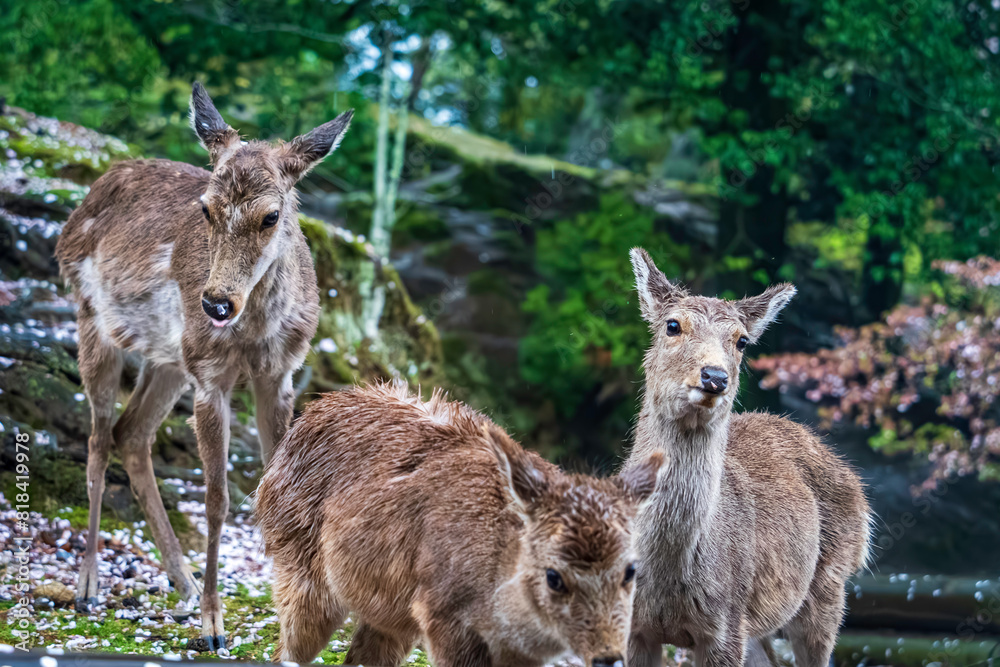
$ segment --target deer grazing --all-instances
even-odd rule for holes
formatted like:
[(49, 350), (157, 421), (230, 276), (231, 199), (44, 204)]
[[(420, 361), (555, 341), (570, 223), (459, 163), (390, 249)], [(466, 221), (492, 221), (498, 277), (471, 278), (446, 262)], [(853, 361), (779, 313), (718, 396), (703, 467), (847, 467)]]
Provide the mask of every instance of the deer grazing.
[(439, 391), (427, 403), (408, 395), (405, 385), (396, 384), (334, 392), (312, 401), (284, 438), (258, 487), (255, 510), (267, 552), (274, 562), (273, 596), (281, 622), (278, 659), (310, 663), (351, 610), (356, 613), (356, 628), (345, 664), (399, 666), (420, 638), (436, 667), (533, 667), (566, 652), (575, 653), (589, 667), (609, 667), (622, 659), (628, 642), (634, 584), (631, 520), (652, 489), (663, 456), (655, 453), (613, 480), (566, 474), (520, 446), (490, 420), (460, 403), (447, 402)]
[(661, 274), (645, 250), (633, 249), (631, 255), (642, 314), (654, 336), (644, 362), (646, 385), (633, 448), (623, 470), (625, 474), (657, 452), (666, 457), (653, 494), (636, 518), (639, 570), (628, 667), (660, 666), (663, 642), (694, 649), (698, 667), (736, 667), (744, 663), (750, 642), (755, 650), (764, 650), (762, 641), (780, 630), (791, 643), (797, 667), (827, 667), (845, 607), (845, 580), (868, 561), (870, 512), (859, 477), (802, 425), (765, 413), (732, 414), (743, 349), (758, 339), (796, 292), (789, 284), (772, 286), (760, 295), (733, 302), (691, 295)]
[[(190, 382), (195, 386), (194, 425), (205, 472), (208, 532), (207, 563), (201, 597), (202, 635), (213, 649), (225, 646), (222, 611), (217, 590), (217, 564), (221, 529), (229, 507), (226, 471), (231, 391), (236, 381), (250, 380), (255, 397), (259, 436), (264, 462), (289, 426), (293, 404), (292, 372), (302, 364), (318, 322), (318, 289), (311, 257), (298, 223), (295, 182), (338, 146), (351, 121), (350, 111), (288, 143), (242, 142), (238, 132), (226, 124), (201, 85), (195, 82), (191, 100), (191, 125), (210, 155), (213, 172), (168, 160), (137, 160), (117, 164), (95, 182), (89, 194), (65, 225), (56, 250), (62, 273), (73, 287), (78, 301), (79, 367), (92, 412), (92, 432), (88, 442), (89, 534), (77, 588), (77, 605), (86, 609), (98, 600), (97, 542), (105, 472), (111, 452), (116, 447), (162, 556), (164, 567), (179, 593), (193, 600), (200, 593), (169, 522), (154, 477), (150, 452), (156, 431)], [(124, 354), (134, 352), (143, 360), (136, 387), (122, 415), (114, 421)]]

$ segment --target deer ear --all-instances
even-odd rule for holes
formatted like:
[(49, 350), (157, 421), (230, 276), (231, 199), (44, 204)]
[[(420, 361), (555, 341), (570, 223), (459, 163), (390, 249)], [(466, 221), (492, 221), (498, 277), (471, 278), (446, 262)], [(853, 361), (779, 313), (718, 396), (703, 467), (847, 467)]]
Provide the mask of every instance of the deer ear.
[(659, 311), (663, 305), (680, 299), (687, 295), (686, 290), (670, 282), (666, 277), (655, 265), (651, 257), (644, 249), (636, 247), (630, 251), (630, 257), (636, 281), (636, 288), (639, 298), (642, 316), (647, 322), (652, 323), (656, 321)]
[(632, 466), (622, 472), (614, 478), (615, 483), (619, 486), (631, 502), (641, 505), (655, 490), (657, 475), (664, 461), (663, 453), (656, 452), (639, 465)]
[(735, 303), (747, 329), (749, 338), (751, 343), (756, 342), (768, 327), (777, 317), (780, 312), (796, 294), (797, 290), (792, 284), (783, 283), (768, 287), (762, 294), (752, 297), (747, 297)]
[(207, 92), (200, 82), (195, 82), (192, 87), (192, 93), (190, 103), (190, 122), (202, 145), (209, 153), (212, 164), (218, 166), (241, 145), (241, 140), (238, 132), (228, 125), (217, 110)]
[(508, 489), (518, 513), (525, 519), (530, 518), (533, 510), (550, 486), (545, 472), (539, 464), (542, 459), (531, 455), (514, 442), (504, 431), (492, 423), (484, 427), (485, 434), (497, 458), (500, 470), (508, 485)]
[(282, 147), (282, 169), (293, 181), (297, 181), (307, 174), (312, 168), (337, 149), (351, 122), (353, 115), (353, 110), (348, 110), (332, 120), (293, 140)]

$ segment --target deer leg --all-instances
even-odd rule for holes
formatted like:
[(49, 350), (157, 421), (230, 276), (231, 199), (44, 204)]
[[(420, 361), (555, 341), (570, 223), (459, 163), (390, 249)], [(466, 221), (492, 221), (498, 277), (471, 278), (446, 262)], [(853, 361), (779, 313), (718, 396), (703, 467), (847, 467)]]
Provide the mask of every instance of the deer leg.
[(629, 644), (627, 666), (630, 667), (661, 667), (663, 649), (661, 644), (650, 637), (641, 633), (638, 633), (632, 636)]
[(288, 429), (291, 421), (295, 396), (292, 383), (292, 371), (276, 376), (255, 376), (252, 380), (256, 406), (256, 415), (262, 459), (265, 468), (269, 460), (274, 448), (281, 440)]
[(197, 386), (195, 398), (195, 424), (200, 457), (204, 466), (206, 486), (206, 513), (208, 532), (204, 588), (201, 600), (202, 636), (212, 651), (226, 646), (223, 612), (218, 591), (218, 559), (222, 527), (229, 510), (229, 497), (226, 465), (230, 432), (229, 425), (231, 381), (224, 388)]
[(101, 510), (107, 465), (114, 445), (113, 427), (115, 415), (115, 403), (119, 389), (123, 361), (122, 352), (102, 339), (91, 318), (82, 309), (79, 321), (80, 342), (79, 355), (79, 367), (83, 383), (91, 408), (91, 434), (88, 440), (87, 479), (89, 506), (88, 532), (85, 556), (80, 566), (76, 594), (76, 606), (78, 611), (85, 612), (97, 604), (98, 584), (97, 551)]
[(744, 665), (744, 667), (777, 667), (779, 663), (772, 644), (772, 637), (766, 636), (752, 639), (748, 642)]
[(310, 664), (328, 643), (332, 634), (343, 622), (347, 614), (347, 607), (331, 594), (325, 581), (315, 581), (308, 572), (299, 568), (282, 566), (276, 559), (273, 577), (273, 598), (280, 622), (280, 633), (274, 656), (275, 661), (289, 661), (301, 664)]
[(794, 655), (796, 667), (827, 667), (835, 645), (844, 610), (846, 593), (843, 582), (832, 579), (822, 582), (814, 580), (809, 594), (796, 616), (784, 627)]
[(403, 637), (384, 633), (361, 620), (353, 635), (348, 653), (345, 658), (344, 665), (363, 665), (377, 667), (396, 667), (402, 663), (409, 654), (417, 637)]
[(179, 542), (173, 530), (164, 507), (152, 466), (151, 451), (157, 429), (170, 412), (187, 387), (188, 379), (182, 368), (176, 364), (156, 366), (147, 361), (141, 369), (136, 388), (114, 430), (124, 466), (128, 474), (132, 491), (142, 508), (155, 542), (161, 553), (164, 567), (176, 590), (186, 599), (196, 598), (200, 592), (200, 587), (186, 562)]
[(494, 667), (489, 648), (482, 638), (459, 623), (450, 624), (433, 620), (423, 631), (427, 643), (426, 647), (432, 664), (436, 667)]
[(723, 635), (712, 639), (695, 647), (695, 664), (699, 667), (743, 667), (747, 644), (747, 638), (744, 632), (728, 632)]

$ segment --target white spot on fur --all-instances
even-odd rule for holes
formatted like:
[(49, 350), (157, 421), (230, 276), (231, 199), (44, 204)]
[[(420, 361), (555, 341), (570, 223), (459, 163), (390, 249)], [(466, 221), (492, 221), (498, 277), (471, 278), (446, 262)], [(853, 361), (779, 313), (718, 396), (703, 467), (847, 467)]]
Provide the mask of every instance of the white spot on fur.
[(98, 268), (100, 261), (99, 255), (97, 258), (87, 257), (77, 264), (78, 287), (81, 297), (89, 302), (95, 313), (94, 324), (101, 338), (106, 341), (110, 341), (112, 328), (106, 314), (111, 309), (112, 305), (104, 287), (101, 275)]
[(91, 217), (83, 221), (81, 225), (81, 233), (87, 234), (95, 221), (95, 218)]
[(168, 273), (170, 270), (174, 247), (174, 243), (161, 244), (151, 259), (151, 269), (157, 272)]

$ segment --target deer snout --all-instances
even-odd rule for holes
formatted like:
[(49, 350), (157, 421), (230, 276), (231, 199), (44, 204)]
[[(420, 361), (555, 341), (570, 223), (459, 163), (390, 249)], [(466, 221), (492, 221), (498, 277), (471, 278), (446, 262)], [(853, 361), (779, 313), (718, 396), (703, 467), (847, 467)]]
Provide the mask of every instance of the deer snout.
[(705, 392), (713, 394), (720, 394), (724, 392), (728, 385), (728, 373), (723, 369), (716, 366), (706, 366), (701, 369), (701, 387)]
[(229, 298), (213, 296), (206, 292), (202, 298), (202, 306), (207, 315), (216, 322), (225, 322), (233, 316), (235, 308), (233, 303)]
[(618, 667), (624, 663), (623, 657), (619, 655), (615, 656), (606, 656), (594, 658), (592, 662), (592, 667)]

